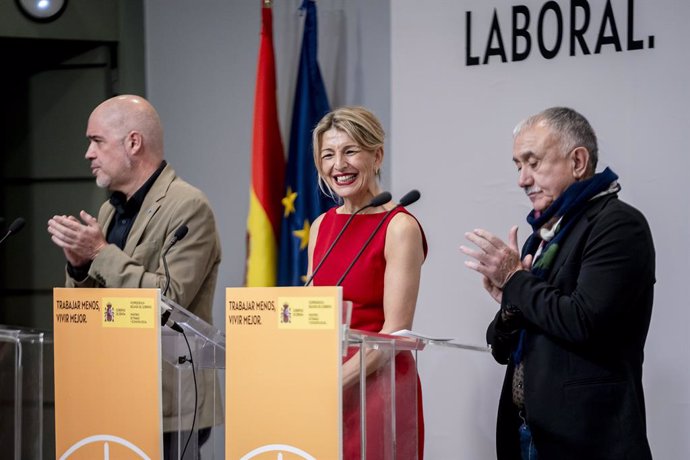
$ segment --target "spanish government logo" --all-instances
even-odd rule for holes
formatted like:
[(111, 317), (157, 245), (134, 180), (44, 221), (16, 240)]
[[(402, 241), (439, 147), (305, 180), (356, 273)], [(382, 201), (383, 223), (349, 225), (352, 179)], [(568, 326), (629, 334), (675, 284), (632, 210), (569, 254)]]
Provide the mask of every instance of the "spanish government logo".
[(107, 322), (114, 322), (114, 310), (112, 304), (113, 303), (108, 302), (105, 309), (104, 314), (104, 320)]
[(286, 303), (288, 302), (284, 303), (281, 309), (281, 313), (280, 320), (281, 323), (291, 323), (291, 316), (292, 314), (291, 309), (288, 303)]

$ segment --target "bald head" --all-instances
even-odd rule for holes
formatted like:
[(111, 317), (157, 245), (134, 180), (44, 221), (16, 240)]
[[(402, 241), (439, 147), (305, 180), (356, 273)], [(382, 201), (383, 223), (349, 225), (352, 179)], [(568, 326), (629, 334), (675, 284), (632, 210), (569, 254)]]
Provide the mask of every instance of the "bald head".
[(102, 103), (92, 112), (91, 117), (99, 117), (104, 124), (108, 125), (115, 135), (124, 138), (131, 132), (139, 133), (142, 138), (142, 146), (146, 156), (159, 163), (163, 156), (163, 132), (160, 119), (154, 107), (144, 98), (134, 95), (120, 95), (107, 100)]
[(151, 104), (143, 98), (135, 95), (123, 95), (106, 100), (94, 109), (89, 118), (86, 135), (90, 142), (85, 156), (91, 163), (92, 172), (96, 177), (98, 186), (114, 191), (120, 191), (126, 194), (128, 198), (156, 171), (163, 159), (163, 134), (159, 116)]

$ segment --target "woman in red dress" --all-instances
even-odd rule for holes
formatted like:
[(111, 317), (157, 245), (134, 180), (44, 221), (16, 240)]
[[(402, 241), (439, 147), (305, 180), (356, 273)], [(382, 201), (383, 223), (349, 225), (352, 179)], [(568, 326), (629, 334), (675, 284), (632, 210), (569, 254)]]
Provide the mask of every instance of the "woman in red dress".
[[(322, 260), (326, 251), (351, 215), (368, 204), (381, 190), (378, 179), (384, 154), (384, 132), (378, 119), (367, 109), (360, 107), (344, 107), (327, 114), (316, 127), (313, 134), (314, 158), (321, 189), (339, 198), (341, 204), (316, 218), (310, 230), (308, 276)], [(353, 302), (351, 328), (374, 332), (387, 333), (412, 328), (422, 264), (427, 250), (424, 234), (417, 220), (401, 206), (390, 214), (342, 283), (344, 299)], [(410, 352), (399, 352), (395, 357), (396, 381), (396, 459), (422, 459), (424, 432), (421, 392), (414, 359)], [(367, 209), (356, 215), (313, 279), (314, 285), (335, 285), (386, 213), (395, 207), (391, 202), (378, 207)], [(384, 418), (385, 393), (385, 376), (376, 372), (385, 362), (385, 356), (371, 349), (365, 357), (367, 380), (367, 459), (389, 458), (391, 450), (384, 440), (389, 437)], [(359, 367), (359, 351), (346, 356), (343, 368), (344, 459), (360, 459)]]

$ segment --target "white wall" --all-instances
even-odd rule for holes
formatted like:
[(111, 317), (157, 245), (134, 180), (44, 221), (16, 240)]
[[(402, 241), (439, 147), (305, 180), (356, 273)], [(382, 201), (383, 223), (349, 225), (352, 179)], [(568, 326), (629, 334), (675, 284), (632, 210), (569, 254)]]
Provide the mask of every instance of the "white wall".
[[(542, 58), (533, 37), (531, 55), (525, 61), (502, 63), (494, 56), (487, 65), (465, 66), (466, 11), (472, 11), (472, 55), (484, 55), (494, 7), (497, 11), (506, 50), (511, 50), (511, 4), (500, 0), (430, 1), (397, 0), (392, 11), (392, 109), (393, 191), (402, 191), (415, 184), (424, 194), (416, 210), (427, 231), (431, 249), (424, 271), (416, 328), (440, 335), (453, 335), (468, 343), (484, 343), (484, 332), (497, 307), (482, 290), (479, 275), (465, 268), (458, 246), (465, 243), (463, 233), (481, 226), (505, 237), (511, 224), (520, 224), (520, 242), (529, 234), (524, 220), (530, 204), (516, 184), (517, 176), (511, 160), (512, 130), (519, 119), (553, 105), (569, 105), (586, 115), (600, 136), (600, 169), (607, 165), (620, 175), (621, 198), (642, 210), (650, 222), (657, 250), (657, 281), (655, 305), (646, 350), (644, 377), (647, 398), (649, 436), (655, 458), (677, 459), (690, 458), (690, 367), (682, 360), (690, 348), (687, 325), (690, 318), (686, 288), (687, 259), (690, 254), (688, 197), (690, 94), (687, 89), (690, 66), (688, 21), (690, 6), (686, 0), (634, 1), (634, 39), (645, 39), (645, 50), (626, 51), (627, 1), (612, 0), (618, 30), (623, 42), (623, 51), (615, 52), (612, 46), (603, 47), (601, 54), (569, 57), (567, 34), (561, 51), (552, 61)], [(429, 429), (428, 458), (447, 458), (447, 452), (463, 452), (454, 458), (492, 458), (495, 412), (503, 367), (466, 354), (424, 361), (420, 371), (425, 382), (426, 406), (442, 430)], [(587, 39), (593, 52), (605, 2), (590, 1), (592, 17)], [(545, 1), (524, 1), (531, 11), (531, 34), (535, 34), (538, 14)], [(566, 27), (569, 27), (569, 1), (561, 1)], [(552, 46), (554, 27), (546, 27), (547, 45)], [(436, 372), (442, 372), (457, 384), (438, 380)], [(655, 35), (655, 49), (647, 49), (648, 35)]]
[[(510, 157), (512, 128), (522, 117), (558, 103), (576, 108), (588, 117), (600, 136), (602, 166), (609, 165), (621, 176), (622, 198), (642, 210), (650, 221), (657, 248), (657, 296), (647, 348), (644, 383), (647, 391), (649, 436), (656, 459), (690, 458), (690, 367), (681, 360), (689, 349), (687, 294), (681, 283), (688, 271), (690, 220), (687, 202), (688, 156), (690, 57), (688, 53), (690, 6), (685, 0), (634, 1), (636, 38), (655, 35), (656, 48), (616, 53), (606, 46), (599, 55), (568, 57), (566, 37), (561, 53), (551, 61), (539, 57), (534, 38), (532, 54), (526, 61), (501, 64), (493, 57), (488, 65), (465, 67), (465, 11), (472, 11), (474, 54), (483, 53), (494, 6), (498, 9), (505, 45), (510, 52), (510, 5), (498, 0), (394, 0), (319, 0), (320, 60), (333, 105), (356, 103), (369, 106), (380, 116), (389, 134), (386, 168), (395, 198), (414, 187), (422, 191), (422, 200), (412, 208), (423, 224), (431, 249), (424, 269), (415, 329), (432, 335), (457, 337), (462, 342), (483, 345), (485, 329), (496, 308), (482, 290), (478, 276), (465, 268), (458, 249), (465, 231), (481, 226), (505, 236), (511, 224), (521, 223), (521, 242), (527, 234), (524, 218), (530, 208), (518, 186)], [(146, 0), (148, 96), (159, 110), (165, 125), (167, 158), (184, 178), (206, 191), (214, 207), (222, 237), (223, 255), (216, 298), (216, 323), (222, 325), (224, 286), (241, 286), (244, 266), (254, 88), (260, 19), (259, 0), (229, 1)], [(438, 350), (420, 363), (427, 423), (427, 459), (493, 459), (495, 413), (503, 369), (486, 354)], [(274, 12), (281, 120), (284, 134), (288, 129), (297, 53), (301, 38), (301, 22), (297, 16), (298, 0), (275, 1)], [(612, 0), (619, 31), (625, 43), (627, 0)], [(603, 5), (592, 0), (592, 34), (596, 37)], [(543, 1), (520, 1), (532, 10), (532, 31)], [(569, 1), (560, 0), (567, 17)]]

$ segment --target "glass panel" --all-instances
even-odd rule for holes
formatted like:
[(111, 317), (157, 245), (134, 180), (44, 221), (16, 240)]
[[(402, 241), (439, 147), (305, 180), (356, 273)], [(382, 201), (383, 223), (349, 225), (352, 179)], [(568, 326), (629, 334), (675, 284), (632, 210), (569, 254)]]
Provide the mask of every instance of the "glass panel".
[(44, 379), (44, 362), (46, 357), (52, 359), (52, 342), (46, 333), (36, 331), (0, 326), (0, 444), (3, 450), (3, 458), (22, 459), (26, 458), (39, 459), (43, 458), (44, 431), (44, 397), (46, 381), (51, 383), (52, 379)]
[[(418, 385), (416, 361), (413, 354), (417, 348), (423, 347), (423, 343), (417, 340), (351, 330), (348, 336), (348, 351), (344, 360), (343, 421), (343, 459), (414, 459), (418, 458)], [(348, 386), (350, 372), (354, 367), (360, 379)], [(368, 375), (360, 370), (366, 368), (362, 358), (365, 354), (370, 362)]]
[(171, 310), (170, 319), (176, 322), (185, 331), (184, 335), (167, 327), (162, 328), (161, 341), (163, 360), (163, 396), (164, 450), (166, 459), (198, 459), (200, 447), (208, 445), (206, 449), (215, 450), (215, 436), (223, 436), (225, 430), (222, 400), (223, 389), (220, 384), (222, 375), (217, 374), (225, 368), (225, 338), (223, 333), (165, 297), (164, 301)]

